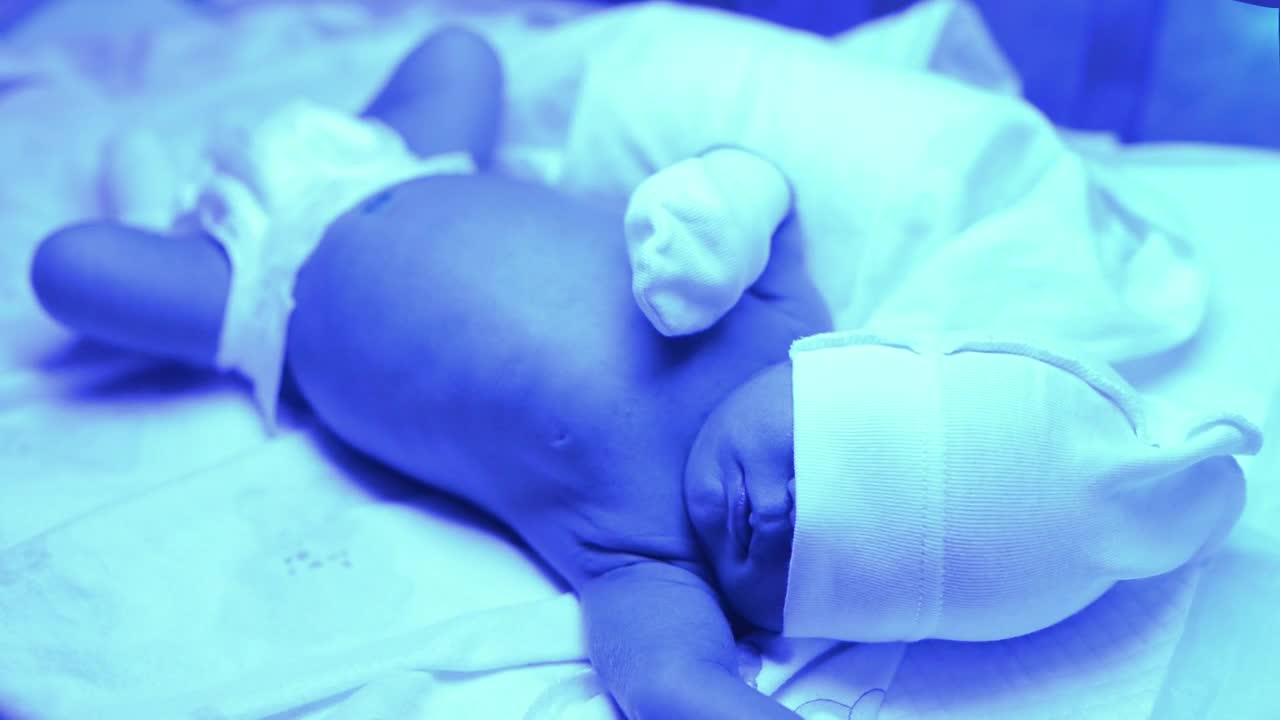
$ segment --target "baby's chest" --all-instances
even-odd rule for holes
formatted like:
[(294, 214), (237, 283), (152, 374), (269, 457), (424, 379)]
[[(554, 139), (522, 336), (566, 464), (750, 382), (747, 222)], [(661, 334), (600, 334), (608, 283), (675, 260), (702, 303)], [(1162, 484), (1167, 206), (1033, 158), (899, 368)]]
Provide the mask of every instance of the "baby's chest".
[[(507, 519), (547, 562), (573, 585), (579, 587), (586, 581), (621, 566), (650, 561), (674, 562), (687, 566), (700, 566), (701, 553), (684, 509), (680, 476), (650, 472), (645, 477), (633, 476), (629, 488), (619, 488), (620, 478), (583, 478), (574, 481), (578, 493), (573, 501), (548, 511), (529, 502), (525, 511)], [(613, 483), (607, 488), (598, 487), (603, 483)]]

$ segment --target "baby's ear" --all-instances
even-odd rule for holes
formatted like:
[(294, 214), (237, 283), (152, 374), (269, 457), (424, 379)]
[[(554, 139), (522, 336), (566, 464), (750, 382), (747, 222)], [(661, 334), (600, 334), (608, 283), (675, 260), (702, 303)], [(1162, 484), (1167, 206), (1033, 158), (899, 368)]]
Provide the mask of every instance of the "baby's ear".
[(206, 237), (176, 238), (114, 223), (87, 223), (62, 228), (40, 242), (31, 266), (31, 285), (42, 306), (52, 317), (75, 332), (133, 350), (207, 366), (213, 365), (218, 346), (229, 283), (229, 266), (220, 248)]
[(754, 153), (740, 148), (717, 148), (669, 167), (644, 180), (632, 194), (625, 218), (625, 233), (633, 274), (633, 291), (640, 308), (658, 330), (669, 337), (698, 333), (714, 325), (766, 271), (775, 233), (792, 208), (790, 184), (774, 164)]

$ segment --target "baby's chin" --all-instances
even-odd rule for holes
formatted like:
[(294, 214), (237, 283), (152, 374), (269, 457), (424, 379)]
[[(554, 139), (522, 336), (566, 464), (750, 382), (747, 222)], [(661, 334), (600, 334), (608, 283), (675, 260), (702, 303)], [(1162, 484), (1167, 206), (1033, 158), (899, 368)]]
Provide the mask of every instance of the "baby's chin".
[(749, 557), (743, 561), (716, 560), (716, 572), (720, 589), (730, 607), (742, 618), (757, 628), (773, 632), (781, 632), (788, 574), (790, 541), (788, 537), (786, 558), (780, 561), (775, 558), (759, 558)]

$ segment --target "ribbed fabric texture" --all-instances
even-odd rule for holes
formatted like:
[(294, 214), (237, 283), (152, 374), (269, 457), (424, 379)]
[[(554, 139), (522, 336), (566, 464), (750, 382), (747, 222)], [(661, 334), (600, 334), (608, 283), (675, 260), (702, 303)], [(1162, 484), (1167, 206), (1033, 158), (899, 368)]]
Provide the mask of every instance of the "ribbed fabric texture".
[(659, 331), (669, 336), (693, 334), (711, 326), (735, 305), (744, 291), (760, 276), (768, 262), (773, 235), (791, 208), (791, 194), (786, 180), (775, 166), (749, 151), (736, 148), (717, 148), (659, 171), (639, 185), (631, 197), (625, 218), (625, 233), (633, 270), (633, 292), (641, 309)]
[(864, 641), (891, 641), (924, 639), (995, 640), (1040, 630), (1082, 609), (1117, 581), (1152, 576), (1172, 570), (1221, 540), (1242, 511), (1245, 484), (1232, 454), (1256, 454), (1261, 442), (1259, 431), (1242, 418), (1226, 413), (1198, 415), (1143, 399), (1115, 373), (1027, 343), (955, 338), (930, 346), (849, 332), (814, 336), (792, 346), (797, 519), (784, 616), (784, 634)]

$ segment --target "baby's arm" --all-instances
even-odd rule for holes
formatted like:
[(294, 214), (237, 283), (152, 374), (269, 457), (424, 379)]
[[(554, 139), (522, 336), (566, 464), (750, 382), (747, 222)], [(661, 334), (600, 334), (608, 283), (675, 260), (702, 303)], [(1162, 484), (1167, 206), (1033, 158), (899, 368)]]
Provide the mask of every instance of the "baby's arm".
[(739, 675), (734, 637), (714, 591), (704, 580), (688, 570), (664, 562), (645, 562), (623, 566), (590, 581), (580, 590), (592, 662), (626, 716), (632, 720), (737, 720), (744, 718), (767, 720), (793, 720), (798, 716), (746, 684)]

